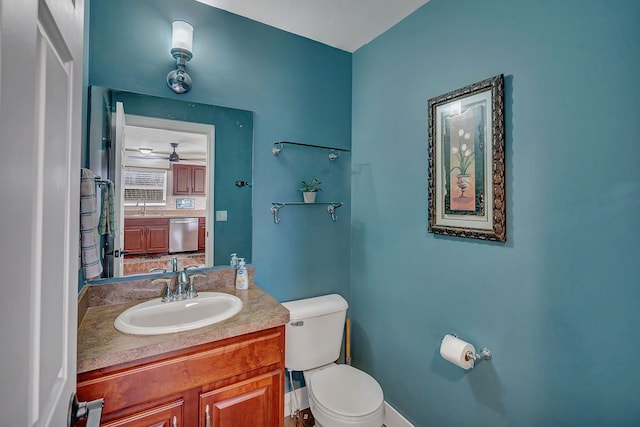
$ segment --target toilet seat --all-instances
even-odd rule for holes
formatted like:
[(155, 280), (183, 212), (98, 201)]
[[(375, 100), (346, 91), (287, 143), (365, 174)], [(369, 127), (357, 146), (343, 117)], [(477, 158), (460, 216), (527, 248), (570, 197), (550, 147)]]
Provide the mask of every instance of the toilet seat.
[(308, 385), (309, 397), (317, 408), (329, 417), (348, 422), (363, 421), (373, 418), (383, 417), (384, 409), (383, 405), (384, 397), (381, 387), (374, 378), (362, 371), (347, 365), (334, 365), (316, 372), (310, 376)]

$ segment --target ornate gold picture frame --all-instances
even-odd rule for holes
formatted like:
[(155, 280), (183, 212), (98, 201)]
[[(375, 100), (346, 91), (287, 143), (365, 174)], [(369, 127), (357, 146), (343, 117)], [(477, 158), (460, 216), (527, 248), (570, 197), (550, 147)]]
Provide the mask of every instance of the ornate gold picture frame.
[(505, 173), (504, 76), (500, 74), (496, 76), (428, 100), (429, 159), (428, 163), (429, 211), (428, 232), (453, 236), (505, 242), (506, 237)]

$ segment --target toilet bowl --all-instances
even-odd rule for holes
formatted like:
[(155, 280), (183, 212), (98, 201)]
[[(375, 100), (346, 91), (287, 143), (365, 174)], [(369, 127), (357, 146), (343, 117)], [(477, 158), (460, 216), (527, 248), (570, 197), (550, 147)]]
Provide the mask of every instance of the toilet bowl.
[(330, 366), (304, 372), (310, 407), (316, 421), (316, 427), (380, 427), (384, 421), (384, 399), (381, 387), (372, 377), (364, 372), (350, 366), (331, 364)]
[(333, 294), (312, 298), (281, 303), (290, 311), (290, 322), (286, 325), (285, 344), (285, 367), (290, 371), (303, 371), (307, 386), (310, 408), (318, 427), (380, 427), (384, 421), (384, 398), (382, 389), (375, 379), (366, 373), (348, 365), (338, 365), (334, 363), (340, 355), (345, 321), (348, 304), (340, 295)]

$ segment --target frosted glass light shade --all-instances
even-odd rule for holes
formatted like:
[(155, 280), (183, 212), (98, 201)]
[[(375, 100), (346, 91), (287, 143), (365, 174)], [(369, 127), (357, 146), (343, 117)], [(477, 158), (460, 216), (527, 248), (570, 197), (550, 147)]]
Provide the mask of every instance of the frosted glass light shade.
[(193, 27), (188, 23), (184, 21), (172, 21), (172, 49), (183, 49), (192, 52), (193, 31)]

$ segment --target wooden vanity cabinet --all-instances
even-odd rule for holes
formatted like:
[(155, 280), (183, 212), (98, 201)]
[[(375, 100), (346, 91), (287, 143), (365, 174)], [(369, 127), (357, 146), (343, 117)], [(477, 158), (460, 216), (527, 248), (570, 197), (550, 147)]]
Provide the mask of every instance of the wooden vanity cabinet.
[(165, 218), (126, 218), (124, 222), (124, 250), (129, 254), (167, 253), (169, 249), (169, 219)]
[(77, 397), (81, 401), (105, 398), (101, 425), (111, 427), (121, 426), (132, 427), (232, 427), (245, 426), (284, 427), (284, 325), (261, 331), (202, 345), (139, 361), (113, 366), (79, 374), (77, 385)]

